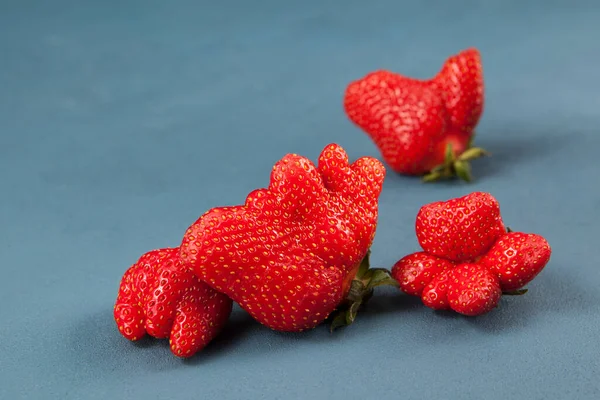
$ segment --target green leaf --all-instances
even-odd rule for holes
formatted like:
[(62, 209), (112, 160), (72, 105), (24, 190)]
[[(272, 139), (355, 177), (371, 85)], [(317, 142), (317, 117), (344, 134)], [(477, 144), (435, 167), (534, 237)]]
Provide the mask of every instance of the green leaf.
[(463, 161), (470, 161), (484, 156), (488, 156), (491, 154), (481, 148), (469, 148), (463, 152), (458, 158), (458, 160)]
[(528, 292), (528, 289), (519, 289), (515, 290), (501, 293), (504, 295), (517, 296), (523, 295)]
[(364, 282), (362, 280), (354, 279), (351, 283), (351, 285), (347, 298), (350, 302), (355, 302), (359, 300), (363, 297), (364, 293), (366, 290), (366, 286)]
[(357, 273), (357, 278), (362, 278), (365, 274), (369, 269), (370, 265), (370, 256), (371, 250), (369, 249), (364, 257), (361, 262)]
[(453, 148), (451, 143), (448, 143), (446, 148), (445, 157), (445, 164), (447, 165), (451, 165), (454, 160), (455, 157), (454, 156)]
[(331, 332), (340, 327), (352, 324), (356, 318), (359, 308), (371, 298), (374, 292), (373, 288), (377, 286), (388, 285), (399, 287), (398, 283), (391, 275), (389, 270), (382, 268), (368, 268), (364, 271), (364, 265), (368, 265), (368, 258), (370, 251), (367, 255), (359, 267), (361, 271), (362, 276), (352, 280), (348, 295), (339, 307), (337, 311), (328, 318), (328, 323), (330, 320), (330, 330)]
[(336, 329), (347, 325), (346, 320), (346, 311), (341, 311), (343, 312), (338, 312), (334, 318), (333, 319), (330, 325), (330, 332), (332, 332)]
[(351, 303), (349, 307), (338, 311), (334, 317), (331, 321), (329, 328), (331, 332), (339, 328), (347, 326), (352, 324), (355, 320), (359, 309), (362, 304), (362, 300), (360, 299)]
[(443, 172), (447, 170), (447, 165), (445, 164), (441, 164), (432, 168), (430, 172), (434, 172), (445, 173)]
[(346, 321), (347, 325), (348, 325), (352, 324), (355, 320), (359, 309), (362, 303), (362, 301), (358, 301), (353, 303), (352, 303), (346, 314)]
[(471, 168), (469, 163), (465, 161), (455, 161), (454, 166), (457, 176), (467, 182), (471, 182), (472, 180), (471, 172)]
[(392, 277), (390, 271), (383, 269), (373, 269), (373, 275), (366, 288), (368, 290), (380, 286), (387, 285), (397, 287), (399, 287), (399, 283)]
[(441, 172), (431, 170), (433, 171), (426, 175), (422, 178), (423, 183), (424, 182), (434, 182), (439, 180), (442, 176)]

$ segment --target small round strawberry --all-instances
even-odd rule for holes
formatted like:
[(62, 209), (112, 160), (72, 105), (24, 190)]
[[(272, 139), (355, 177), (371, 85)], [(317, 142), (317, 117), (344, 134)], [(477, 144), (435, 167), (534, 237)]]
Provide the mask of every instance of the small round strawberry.
[(451, 268), (455, 265), (447, 260), (436, 257), (424, 252), (418, 252), (408, 255), (399, 260), (392, 268), (391, 273), (392, 277), (397, 280), (402, 291), (410, 295), (417, 296), (421, 296), (423, 290), (437, 275), (446, 270)]
[(200, 280), (179, 261), (179, 248), (165, 248), (150, 251), (141, 256), (138, 261), (127, 270), (122, 278), (117, 299), (114, 308), (114, 318), (121, 334), (129, 340), (135, 341), (148, 334), (156, 338), (170, 338), (171, 351), (176, 355), (183, 358), (192, 356), (208, 344), (223, 328), (232, 310), (232, 301), (226, 296), (212, 289)]
[(507, 233), (500, 214), (499, 202), (490, 194), (483, 192), (474, 192), (465, 196), (444, 201), (435, 202), (425, 205), (419, 210), (416, 220), (416, 232), (417, 238), (423, 250), (430, 254), (457, 262), (465, 262), (473, 260), (485, 254), (502, 234)]
[(538, 234), (530, 234), (519, 232), (510, 232), (500, 238), (493, 246), (484, 257), (479, 260), (479, 264), (485, 266), (498, 276), (503, 291), (508, 292), (520, 289), (533, 280), (542, 270), (547, 264), (551, 256), (551, 248), (546, 239)]
[(423, 166), (423, 161), (433, 149), (435, 144), (446, 132), (447, 113), (441, 95), (426, 83), (384, 70), (379, 70), (370, 73), (364, 77), (349, 84), (346, 90), (344, 100), (344, 108), (350, 120), (368, 134), (379, 149), (383, 158), (395, 172), (410, 175), (421, 175), (429, 171)]
[(478, 264), (461, 264), (452, 270), (449, 276), (449, 285), (447, 294), (447, 298), (451, 309), (461, 314), (469, 316), (475, 316), (484, 314), (490, 311), (497, 306), (502, 294), (498, 278), (488, 269)]
[(449, 275), (452, 271), (452, 269), (448, 269), (437, 275), (425, 287), (421, 294), (421, 298), (424, 305), (435, 310), (448, 310), (450, 307), (447, 296), (449, 285)]

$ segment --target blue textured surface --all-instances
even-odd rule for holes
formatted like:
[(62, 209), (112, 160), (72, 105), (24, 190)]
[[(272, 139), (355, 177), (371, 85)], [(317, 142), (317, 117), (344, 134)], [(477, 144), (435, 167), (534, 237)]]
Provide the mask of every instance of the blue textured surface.
[[(363, 1), (79, 2), (0, 1), (0, 241), (2, 260), (0, 287), (0, 399), (370, 399), (600, 399), (600, 332), (598, 233), (600, 206), (600, 44), (600, 3), (593, 1)], [(499, 309), (476, 319), (432, 312), (417, 301), (390, 290), (380, 290), (354, 325), (331, 336), (323, 326), (306, 334), (281, 334), (268, 331), (237, 310), (224, 334), (200, 355), (184, 362), (172, 356), (164, 340), (132, 344), (119, 336), (111, 315), (121, 273), (147, 249), (177, 245), (186, 227), (209, 207), (241, 203), (250, 190), (267, 185), (271, 165), (289, 151), (315, 159), (323, 146), (332, 141), (341, 144), (353, 159), (364, 155), (379, 156), (371, 141), (345, 118), (340, 104), (346, 83), (378, 67), (420, 77), (433, 75), (448, 55), (475, 45), (483, 54), (486, 84), (486, 109), (479, 127), (478, 144), (493, 152), (493, 157), (474, 162), (475, 183), (427, 185), (389, 173), (381, 199), (380, 222), (373, 250), (373, 264), (386, 267), (418, 247), (412, 227), (419, 205), (483, 189), (498, 197), (506, 223), (514, 229), (544, 234), (554, 249), (552, 260), (523, 297), (503, 299)]]

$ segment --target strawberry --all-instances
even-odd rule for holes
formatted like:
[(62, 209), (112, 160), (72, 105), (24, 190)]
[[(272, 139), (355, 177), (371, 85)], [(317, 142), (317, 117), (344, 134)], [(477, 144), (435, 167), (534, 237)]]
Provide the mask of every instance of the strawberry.
[(479, 52), (475, 49), (468, 49), (448, 58), (437, 76), (427, 80), (416, 79), (386, 70), (376, 70), (349, 84), (344, 94), (344, 109), (349, 119), (360, 128), (365, 131), (379, 149), (385, 162), (397, 173), (409, 175), (424, 175), (425, 182), (456, 176), (470, 182), (471, 176), (469, 161), (488, 154), (482, 149), (471, 147), (474, 129), (483, 111), (483, 77)]
[(430, 82), (434, 88), (439, 89), (450, 117), (450, 129), (469, 137), (473, 134), (483, 112), (484, 102), (484, 89), (483, 70), (480, 52), (475, 48), (468, 48), (448, 58), (440, 71)]
[(506, 292), (514, 291), (522, 288), (536, 277), (548, 263), (551, 256), (551, 248), (546, 239), (540, 235), (517, 232), (510, 232), (501, 237), (493, 246), (484, 257), (479, 260), (479, 264), (486, 267), (498, 276), (502, 290)]
[(127, 270), (122, 278), (118, 295), (114, 308), (114, 317), (121, 334), (129, 340), (135, 341), (148, 334), (156, 338), (170, 338), (171, 351), (177, 356), (184, 358), (192, 356), (203, 348), (218, 334), (225, 324), (232, 310), (232, 301), (226, 296), (217, 292), (204, 283), (198, 280), (192, 272), (184, 268), (180, 261), (178, 248), (165, 248), (150, 251), (141, 256), (138, 261)]
[(441, 93), (449, 118), (447, 132), (443, 139), (438, 142), (428, 158), (424, 163), (426, 169), (431, 172), (424, 177), (424, 181), (434, 181), (443, 177), (449, 177), (455, 174), (465, 181), (469, 181), (472, 179), (469, 161), (488, 154), (484, 149), (472, 147), (476, 127), (483, 113), (484, 101), (484, 91), (483, 68), (479, 51), (474, 48), (469, 48), (449, 57), (438, 74), (429, 81), (430, 85)]
[(288, 154), (274, 165), (268, 188), (254, 190), (247, 197), (244, 205), (215, 208), (208, 211), (192, 224), (186, 232), (181, 245), (181, 258), (200, 278), (214, 289), (229, 296), (258, 321), (269, 328), (280, 331), (300, 331), (313, 328), (322, 322), (349, 297), (351, 301), (347, 323), (353, 321), (358, 306), (375, 285), (396, 282), (385, 271), (365, 268), (368, 252), (375, 235), (378, 213), (378, 200), (385, 175), (385, 167), (375, 158), (363, 157), (349, 165), (347, 153), (339, 146), (331, 143), (322, 150), (317, 167), (308, 159), (295, 154)]
[(410, 295), (417, 296), (421, 296), (424, 289), (437, 275), (444, 271), (452, 268), (455, 265), (450, 261), (433, 256), (425, 252), (418, 252), (408, 255), (399, 260), (392, 268), (391, 273), (392, 277), (397, 280), (402, 291)]
[(430, 254), (456, 262), (466, 262), (482, 256), (489, 250), (499, 237), (507, 232), (501, 217), (498, 201), (490, 194), (483, 192), (474, 192), (465, 196), (444, 201), (435, 202), (422, 206), (418, 212), (415, 225), (417, 238), (423, 250)]
[(502, 294), (498, 278), (488, 269), (478, 264), (460, 264), (449, 273), (449, 281), (447, 295), (448, 302), (452, 310), (461, 314), (469, 316), (477, 316), (488, 312), (497, 306)]
[(450, 309), (450, 304), (449, 306), (447, 295), (449, 283), (449, 275), (452, 271), (452, 269), (448, 269), (443, 271), (434, 277), (424, 288), (421, 294), (421, 298), (424, 305), (435, 310), (446, 310)]
[(437, 91), (419, 81), (394, 74), (388, 71), (380, 70), (371, 73), (359, 80), (351, 83), (346, 90), (344, 105), (348, 117), (368, 134), (380, 150), (384, 159), (394, 171), (411, 175), (421, 175), (429, 171), (421, 163), (432, 151), (436, 142), (445, 134), (448, 117), (442, 98)]

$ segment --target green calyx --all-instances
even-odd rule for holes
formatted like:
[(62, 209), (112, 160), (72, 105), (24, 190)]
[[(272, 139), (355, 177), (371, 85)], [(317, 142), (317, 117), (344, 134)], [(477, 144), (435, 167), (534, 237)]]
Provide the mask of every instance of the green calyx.
[(330, 330), (332, 333), (335, 329), (352, 324), (356, 318), (359, 308), (366, 303), (372, 296), (375, 287), (387, 285), (390, 286), (399, 287), (398, 283), (391, 275), (389, 270), (381, 268), (370, 268), (370, 249), (361, 262), (357, 273), (351, 284), (347, 298), (333, 314), (330, 318)]
[(457, 156), (453, 150), (452, 144), (448, 143), (445, 153), (445, 158), (443, 163), (435, 167), (422, 178), (423, 182), (434, 182), (443, 179), (449, 179), (455, 177), (457, 177), (467, 182), (471, 182), (472, 180), (470, 161), (491, 154), (481, 148), (469, 146), (466, 150)]
[(523, 295), (528, 292), (528, 289), (516, 289), (518, 290), (506, 291), (508, 292), (503, 292), (502, 295), (514, 296), (518, 296)]

